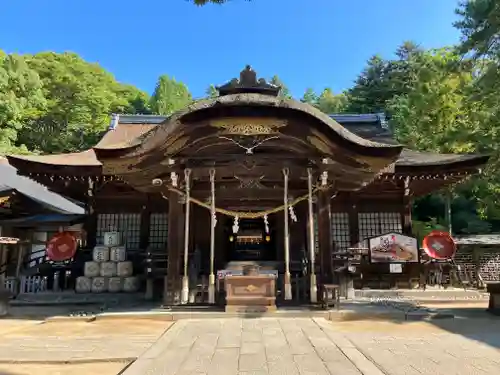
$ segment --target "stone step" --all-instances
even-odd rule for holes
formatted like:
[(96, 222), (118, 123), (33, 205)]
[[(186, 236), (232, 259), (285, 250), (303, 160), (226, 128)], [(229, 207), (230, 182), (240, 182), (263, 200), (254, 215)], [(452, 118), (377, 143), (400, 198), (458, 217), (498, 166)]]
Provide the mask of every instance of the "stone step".
[(477, 290), (449, 289), (413, 290), (375, 290), (355, 290), (355, 298), (398, 298), (403, 299), (426, 300), (460, 300), (481, 299), (488, 298), (488, 294)]

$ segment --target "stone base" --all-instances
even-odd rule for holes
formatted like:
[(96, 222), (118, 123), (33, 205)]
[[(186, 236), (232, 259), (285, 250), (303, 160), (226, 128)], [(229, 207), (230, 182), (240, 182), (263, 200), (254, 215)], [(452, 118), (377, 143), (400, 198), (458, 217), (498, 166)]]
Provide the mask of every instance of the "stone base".
[(10, 301), (9, 297), (5, 296), (4, 296), (0, 294), (0, 318), (8, 315), (10, 310)]
[(225, 310), (226, 313), (263, 313), (274, 312), (277, 310), (276, 305), (263, 306), (253, 305), (226, 305)]

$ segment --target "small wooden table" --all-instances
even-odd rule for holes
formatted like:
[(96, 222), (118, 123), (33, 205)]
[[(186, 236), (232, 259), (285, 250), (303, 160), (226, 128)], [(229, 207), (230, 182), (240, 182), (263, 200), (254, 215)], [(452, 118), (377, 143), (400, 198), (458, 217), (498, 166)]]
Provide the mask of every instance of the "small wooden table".
[(325, 309), (329, 309), (332, 305), (338, 310), (340, 307), (340, 294), (339, 292), (340, 286), (336, 284), (322, 284), (322, 307)]

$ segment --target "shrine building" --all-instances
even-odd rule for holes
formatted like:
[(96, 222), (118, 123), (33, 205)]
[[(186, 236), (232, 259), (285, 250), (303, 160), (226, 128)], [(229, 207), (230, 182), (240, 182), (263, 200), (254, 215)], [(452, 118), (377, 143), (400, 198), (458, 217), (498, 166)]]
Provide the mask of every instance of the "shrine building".
[[(251, 67), (246, 67), (238, 78), (218, 87), (219, 97), (197, 101), (170, 116), (112, 114), (109, 129), (92, 149), (76, 153), (36, 156), (9, 155), (7, 160), (21, 174), (32, 178), (58, 193), (85, 203), (87, 215), (83, 224), (86, 234), (85, 249), (102, 244), (105, 231), (121, 232), (128, 253), (138, 254), (134, 268), (140, 271), (149, 294), (160, 296), (167, 304), (188, 303), (188, 292), (199, 285), (199, 277), (207, 280), (208, 299), (213, 304), (218, 273), (249, 262), (277, 272), (282, 299), (296, 299), (298, 280), (304, 283), (302, 300), (315, 300), (314, 294), (321, 284), (334, 282), (336, 269), (344, 267), (348, 250), (366, 248), (366, 239), (389, 233), (412, 236), (411, 208), (413, 199), (456, 184), (479, 172), (488, 160), (488, 156), (430, 153), (407, 149), (395, 141), (383, 114), (350, 114), (328, 115), (308, 104), (279, 96), (279, 88), (257, 77)], [(388, 264), (371, 262), (363, 255), (357, 258), (356, 280), (366, 283), (384, 281), (389, 286), (418, 276), (419, 259), (403, 264), (400, 274), (390, 276)]]

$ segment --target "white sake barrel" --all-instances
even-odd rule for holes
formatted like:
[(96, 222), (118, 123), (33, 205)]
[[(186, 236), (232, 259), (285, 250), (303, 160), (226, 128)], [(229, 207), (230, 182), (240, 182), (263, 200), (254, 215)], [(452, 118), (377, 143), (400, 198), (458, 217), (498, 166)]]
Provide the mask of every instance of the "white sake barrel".
[(121, 262), (117, 263), (117, 275), (121, 277), (127, 277), (132, 276), (133, 272), (133, 265), (131, 261), (124, 261), (126, 262)]
[(104, 262), (100, 263), (100, 276), (105, 277), (111, 277), (116, 276), (117, 272), (117, 268), (116, 263), (112, 262)]
[(104, 245), (109, 247), (116, 246), (120, 245), (121, 240), (121, 236), (119, 232), (114, 231), (112, 232), (105, 232), (103, 237), (103, 241)]
[(93, 251), (93, 260), (97, 262), (105, 262), (109, 261), (109, 248), (104, 246), (96, 246)]
[(122, 262), (126, 260), (126, 250), (125, 246), (115, 246), (110, 249), (110, 261), (117, 262)]
[(84, 276), (89, 277), (95, 277), (100, 275), (100, 265), (98, 262), (90, 261), (86, 261), (84, 265)]
[(139, 288), (139, 281), (138, 277), (134, 276), (130, 277), (128, 277), (124, 278), (123, 285), (123, 291), (126, 292), (137, 292)]
[(119, 277), (110, 277), (108, 280), (108, 291), (112, 293), (114, 293), (121, 292), (123, 289), (123, 278)]
[(76, 278), (75, 291), (78, 293), (88, 293), (91, 291), (91, 287), (92, 283), (91, 278), (83, 276)]
[(102, 293), (107, 291), (108, 281), (108, 279), (104, 277), (96, 277), (92, 279), (91, 292), (94, 293)]

